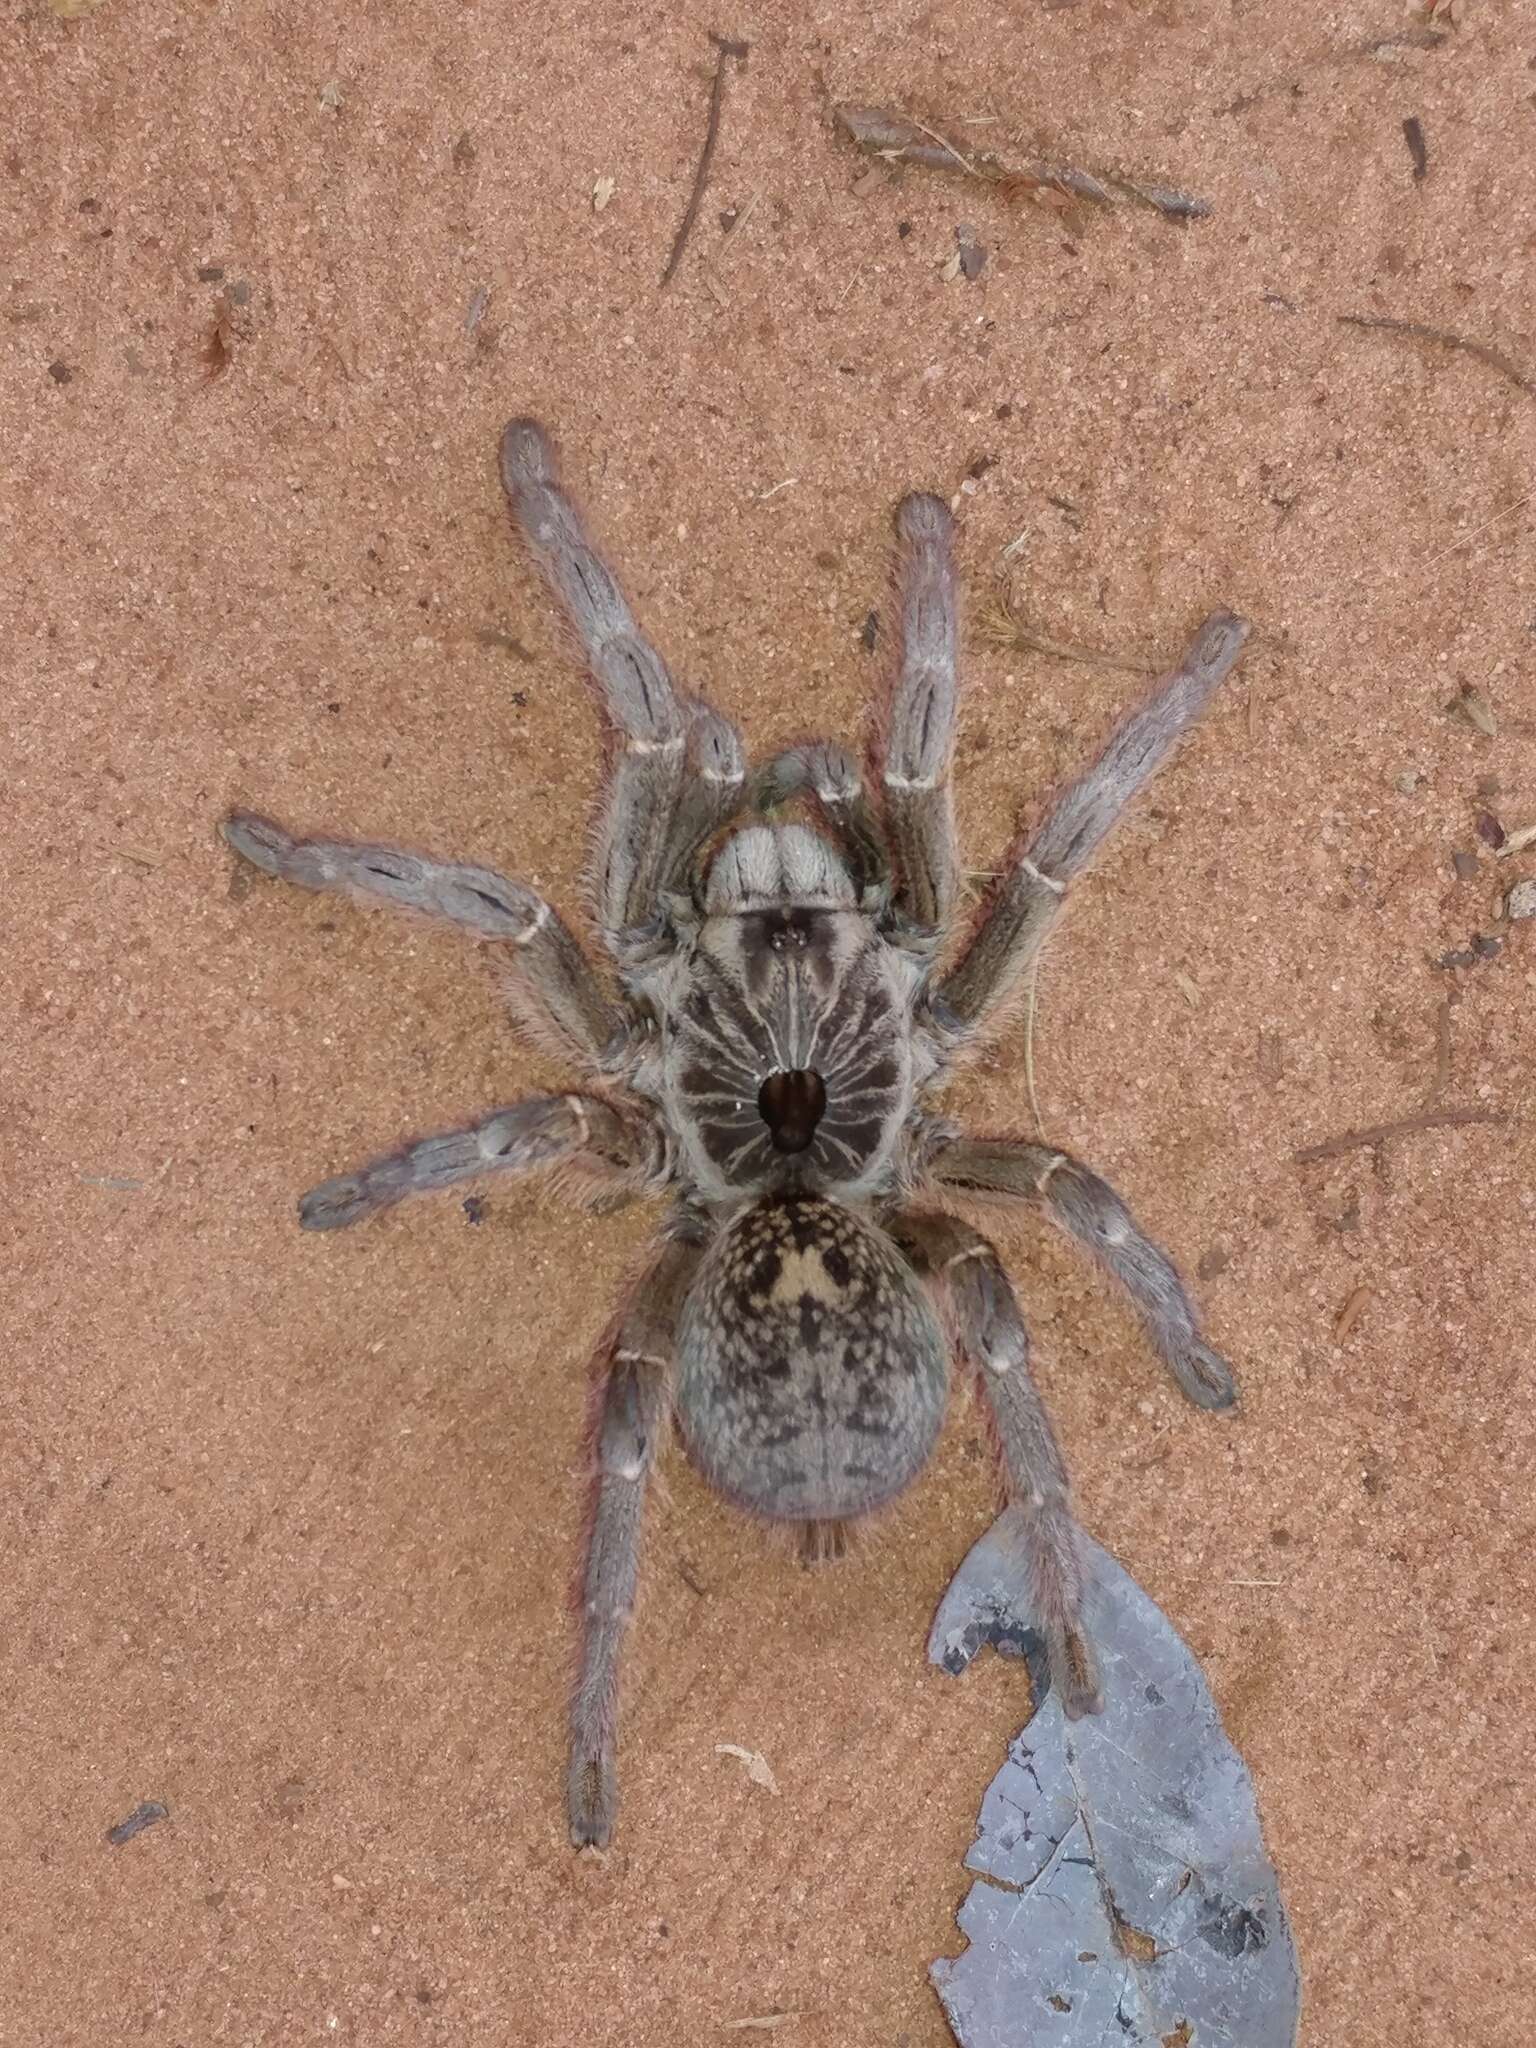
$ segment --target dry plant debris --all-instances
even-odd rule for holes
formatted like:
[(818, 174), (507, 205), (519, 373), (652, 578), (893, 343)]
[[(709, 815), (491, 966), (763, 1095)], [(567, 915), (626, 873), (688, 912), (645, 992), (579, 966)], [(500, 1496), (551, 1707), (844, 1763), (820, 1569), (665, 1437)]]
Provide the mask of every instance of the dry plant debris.
[(750, 1781), (777, 1796), (779, 1789), (774, 1774), (766, 1759), (761, 1753), (733, 1743), (716, 1743), (715, 1748), (716, 1754), (733, 1757), (743, 1763)]
[(148, 1828), (169, 1817), (169, 1808), (160, 1801), (146, 1801), (139, 1804), (129, 1815), (106, 1831), (106, 1840), (112, 1847), (122, 1846)]
[(959, 173), (996, 187), (1005, 201), (1027, 200), (1060, 213), (1079, 202), (1111, 207), (1119, 193), (1139, 200), (1169, 220), (1185, 221), (1209, 215), (1211, 204), (1160, 182), (1149, 182), (1106, 170), (1095, 171), (1038, 159), (1007, 161), (991, 151), (969, 151), (940, 128), (890, 108), (845, 101), (834, 109), (836, 124), (855, 144), (888, 162)]
[(1502, 1124), (1507, 1120), (1501, 1112), (1473, 1107), (1454, 1107), (1443, 1109), (1427, 1108), (1387, 1123), (1358, 1129), (1300, 1149), (1292, 1154), (1296, 1163), (1311, 1163), (1342, 1155), (1353, 1149), (1373, 1148), (1398, 1137), (1438, 1128), (1458, 1128), (1471, 1125)]
[(1372, 1297), (1374, 1291), (1369, 1285), (1361, 1284), (1353, 1290), (1335, 1318), (1334, 1337), (1336, 1343), (1342, 1344), (1350, 1335)]
[(1011, 592), (998, 596), (980, 615), (975, 636), (979, 645), (991, 649), (1036, 653), (1053, 659), (1099, 666), (1145, 676), (1157, 673), (1157, 663), (1134, 656), (1098, 650), (1048, 636), (1029, 625), (1019, 612)]
[(1435, 1027), (1435, 1066), (1423, 1106), (1427, 1110), (1432, 1109), (1442, 1096), (1450, 1078), (1452, 1050), (1451, 1015), (1451, 1003), (1449, 998), (1443, 998), (1437, 1008)]
[(234, 342), (238, 333), (232, 308), (226, 296), (220, 293), (212, 320), (205, 333), (200, 356), (207, 381), (214, 381), (226, 374), (234, 359)]
[(1410, 50), (1434, 50), (1449, 41), (1448, 29), (1430, 25), (1428, 17), (1401, 31), (1377, 35), (1324, 52), (1309, 62), (1302, 74), (1272, 79), (1238, 96), (1218, 109), (1219, 114), (1226, 116), (1241, 112), (1267, 97), (1296, 94), (1302, 87), (1306, 73), (1334, 65), (1360, 61), (1389, 61)]
[(1528, 375), (1506, 355), (1491, 346), (1452, 332), (1416, 322), (1382, 316), (1358, 314), (1341, 314), (1336, 317), (1340, 323), (1363, 329), (1392, 333), (1407, 339), (1423, 341), (1434, 346), (1466, 353), (1503, 375), (1529, 396), (1536, 397), (1536, 379)]
[(966, 1867), (977, 1878), (956, 1915), (969, 1948), (929, 1970), (960, 2048), (1023, 2048), (1024, 2043), (1121, 2043), (1123, 2048), (1295, 2048), (1301, 1998), (1296, 1957), (1276, 1875), (1263, 1843), (1251, 1781), (1221, 1722), (1197, 1661), (1149, 1596), (1097, 1544), (1084, 1540), (1085, 1614), (1104, 1667), (1103, 1713), (1070, 1722), (1052, 1685), (1033, 1608), (1023, 1510), (1015, 1506), (970, 1550), (943, 1599), (928, 1642), (929, 1661), (958, 1676), (987, 1643), (1028, 1663), (1035, 1708), (985, 1795)]
[(1444, 706), (1447, 715), (1459, 718), (1489, 740), (1497, 737), (1498, 727), (1495, 715), (1482, 694), (1472, 685), (1462, 683), (1457, 696)]
[(1402, 129), (1412, 162), (1414, 182), (1422, 182), (1427, 175), (1428, 163), (1427, 145), (1422, 123), (1416, 115), (1404, 119)]
[(712, 32), (710, 38), (718, 53), (707, 118), (705, 136), (688, 203), (660, 282), (663, 290), (669, 285), (676, 272), (696, 221), (707, 184), (717, 143), (730, 61), (745, 66), (750, 50), (750, 43), (724, 38)]

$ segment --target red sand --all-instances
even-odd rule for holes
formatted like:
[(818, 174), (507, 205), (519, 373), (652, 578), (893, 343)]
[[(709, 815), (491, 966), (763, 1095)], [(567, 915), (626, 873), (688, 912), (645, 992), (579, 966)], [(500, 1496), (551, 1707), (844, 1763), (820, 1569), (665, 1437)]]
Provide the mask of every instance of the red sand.
[[(1024, 1710), (1021, 1673), (992, 1660), (956, 1685), (922, 1662), (930, 1612), (992, 1501), (975, 1417), (959, 1412), (933, 1471), (850, 1566), (808, 1576), (671, 1462), (650, 1520), (646, 1591), (629, 1661), (620, 1841), (604, 1865), (565, 1847), (560, 1798), (584, 1368), (645, 1233), (499, 1188), (477, 1230), (446, 1200), (329, 1241), (296, 1233), (294, 1197), (323, 1176), (552, 1077), (510, 1038), (488, 968), (453, 939), (241, 878), (213, 830), (227, 805), (496, 862), (574, 905), (596, 731), (541, 594), (511, 548), (493, 467), (497, 428), (515, 410), (541, 413), (660, 642), (766, 745), (807, 722), (851, 731), (880, 666), (859, 648), (903, 489), (965, 490), (963, 565), (975, 617), (1007, 547), (1030, 621), (1057, 639), (1162, 656), (1218, 601), (1251, 613), (1267, 636), (1080, 893), (1042, 984), (1035, 1064), (1047, 1129), (1112, 1175), (1189, 1270), (1247, 1396), (1235, 1423), (1181, 1407), (1115, 1301), (1028, 1221), (1002, 1228), (1087, 1521), (1188, 1633), (1253, 1769), (1308, 1975), (1310, 2048), (1526, 2040), (1531, 1711), (1532, 925), (1499, 926), (1491, 902), (1536, 856), (1495, 862), (1475, 819), (1536, 820), (1534, 397), (1472, 355), (1336, 324), (1354, 311), (1455, 329), (1536, 371), (1535, 10), (1472, 4), (1441, 49), (1339, 55), (1405, 22), (1399, 6), (1032, 5), (666, 7), (106, 5), (73, 23), (32, 0), (12, 10), (4, 77), (6, 562), (13, 568), (6, 918), (11, 1336), (5, 1418), (2, 2037), (20, 2044), (439, 2041), (664, 2048), (781, 2011), (783, 2048), (937, 2048), (947, 2037), (924, 1967), (948, 1950), (978, 1800)], [(828, 130), (822, 93), (978, 120), (974, 140), (1156, 174), (1213, 199), (1214, 217), (1181, 233), (1136, 207), (1067, 224), (934, 172), (878, 179)], [(961, 812), (971, 860), (989, 869), (1019, 808), (1092, 745), (1135, 678), (977, 646), (969, 656)], [(1444, 1003), (1451, 1037), (1441, 1099), (1509, 1117), (1298, 1167), (1294, 1149), (1424, 1102)], [(668, 295), (656, 288), (703, 137), (713, 26), (751, 36), (694, 242)], [(1028, 1126), (1018, 1033), (954, 1098), (984, 1126)], [(939, 275), (964, 221), (991, 253), (974, 284)], [(148, 1797), (173, 1817), (115, 1849), (103, 1832)], [(202, 358), (224, 294), (241, 282), (221, 377)], [(1496, 712), (1492, 739), (1442, 708), (1465, 682)], [(1503, 950), (1464, 971), (1433, 964), (1477, 931)], [(780, 1792), (756, 1787), (722, 1741), (764, 1752)], [(1401, 121), (1418, 115), (1430, 168), (1416, 185)], [(761, 196), (727, 247), (718, 214)]]

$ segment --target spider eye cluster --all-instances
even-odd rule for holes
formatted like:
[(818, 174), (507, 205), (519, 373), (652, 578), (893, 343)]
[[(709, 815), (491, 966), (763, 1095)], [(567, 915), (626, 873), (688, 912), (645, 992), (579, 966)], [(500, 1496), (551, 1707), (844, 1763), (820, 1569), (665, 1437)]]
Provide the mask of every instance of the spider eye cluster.
[(770, 950), (779, 955), (805, 951), (810, 944), (811, 934), (810, 916), (804, 910), (795, 909), (778, 912), (769, 922), (766, 938)]

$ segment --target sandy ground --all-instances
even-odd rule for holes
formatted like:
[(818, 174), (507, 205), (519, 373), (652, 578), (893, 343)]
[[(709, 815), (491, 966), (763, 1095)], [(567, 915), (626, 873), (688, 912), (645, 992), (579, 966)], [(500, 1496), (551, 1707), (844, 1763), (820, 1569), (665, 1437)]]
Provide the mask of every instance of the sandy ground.
[[(1407, 21), (1396, 0), (1313, 10), (1199, 1), (756, 7), (731, 21), (692, 4), (105, 5), (79, 21), (15, 0), (3, 56), (6, 697), (6, 1270), (0, 2036), (14, 2043), (440, 2041), (660, 2048), (775, 2013), (787, 2048), (941, 2048), (926, 1962), (959, 1946), (952, 1922), (978, 1800), (1024, 1710), (1021, 1673), (990, 1659), (957, 1685), (921, 1659), (933, 1603), (992, 1504), (976, 1418), (958, 1413), (935, 1466), (852, 1565), (807, 1576), (672, 1460), (650, 1518), (646, 1589), (628, 1668), (622, 1834), (605, 1864), (571, 1856), (559, 1797), (586, 1359), (647, 1231), (491, 1188), (479, 1228), (448, 1198), (329, 1240), (296, 1232), (293, 1198), (317, 1179), (555, 1076), (510, 1036), (489, 966), (453, 939), (239, 876), (213, 829), (227, 805), (497, 862), (575, 905), (595, 721), (503, 518), (493, 449), (512, 411), (541, 413), (660, 642), (765, 744), (816, 722), (853, 733), (882, 666), (860, 635), (883, 596), (891, 504), (914, 484), (958, 495), (973, 620), (1009, 553), (1022, 614), (1044, 634), (1154, 661), (1223, 601), (1264, 631), (1205, 727), (1111, 845), (1046, 965), (1035, 1064), (1046, 1128), (1113, 1176), (1189, 1270), (1247, 1392), (1236, 1422), (1181, 1407), (1116, 1301), (1028, 1221), (1003, 1227), (1087, 1520), (1196, 1645), (1255, 1776), (1306, 1969), (1311, 2048), (1529, 2039), (1518, 1932), (1530, 1845), (1534, 923), (1500, 924), (1494, 902), (1536, 855), (1496, 860), (1488, 838), (1536, 819), (1535, 387), (1464, 351), (1337, 323), (1358, 312), (1454, 330), (1536, 376), (1536, 8), (1473, 2), (1440, 47), (1360, 52)], [(961, 753), (963, 832), (976, 870), (1139, 685), (1131, 674), (975, 644)], [(875, 175), (828, 127), (829, 95), (975, 119), (974, 141), (1162, 176), (1214, 202), (1184, 231), (1137, 207), (1074, 221), (934, 172)], [(703, 137), (715, 26), (754, 39), (727, 101), (712, 187), (673, 289), (656, 289)], [(1296, 1149), (1426, 1103), (1500, 1114), (1301, 1165)], [(981, 1125), (1029, 1127), (1017, 1033), (954, 1096)], [(978, 279), (941, 274), (963, 221), (989, 253)], [(146, 1798), (172, 1817), (118, 1848), (103, 1833)], [(758, 1788), (719, 1742), (764, 1752), (780, 1790)], [(1496, 733), (1445, 710), (1465, 686), (1487, 702)], [(1418, 182), (1401, 124), (1414, 115), (1429, 155)]]

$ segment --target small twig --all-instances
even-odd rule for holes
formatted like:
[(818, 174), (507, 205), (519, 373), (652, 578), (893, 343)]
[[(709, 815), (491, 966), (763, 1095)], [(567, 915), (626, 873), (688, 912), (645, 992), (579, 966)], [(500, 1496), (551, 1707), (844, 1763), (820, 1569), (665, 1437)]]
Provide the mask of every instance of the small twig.
[(1168, 219), (1197, 219), (1207, 217), (1212, 210), (1211, 203), (1167, 186), (1121, 177), (1111, 180)]
[(1341, 1155), (1355, 1149), (1374, 1147), (1397, 1137), (1437, 1128), (1456, 1128), (1473, 1125), (1502, 1124), (1508, 1120), (1500, 1112), (1471, 1108), (1434, 1109), (1426, 1108), (1389, 1123), (1362, 1128), (1298, 1150), (1292, 1155), (1295, 1163), (1310, 1163)]
[(1210, 203), (1157, 182), (1147, 182), (1109, 171), (1094, 171), (1032, 158), (1010, 165), (992, 151), (973, 151), (969, 156), (938, 128), (891, 108), (845, 102), (834, 109), (836, 122), (855, 144), (889, 162), (931, 169), (957, 170), (974, 179), (997, 186), (1005, 199), (1025, 195), (1050, 200), (1058, 206), (1073, 198), (1099, 205), (1113, 205), (1115, 189), (1138, 199), (1169, 219), (1186, 220), (1203, 217), (1211, 211)]
[(1353, 314), (1340, 314), (1335, 317), (1341, 323), (1364, 329), (1388, 332), (1469, 354), (1512, 381), (1528, 396), (1536, 397), (1536, 380), (1526, 374), (1506, 355), (1488, 345), (1451, 332), (1419, 323), (1381, 316)]
[(1471, 534), (1463, 535), (1433, 556), (1426, 558), (1425, 567), (1430, 567), (1482, 536), (1503, 520), (1525, 509), (1535, 493), (1527, 493), (1510, 506), (1506, 507), (1472, 530)]
[[(1438, 48), (1449, 40), (1447, 33), (1425, 25), (1415, 25), (1402, 31), (1371, 37), (1319, 55), (1304, 66), (1304, 71), (1314, 71), (1333, 64), (1376, 59), (1398, 50)], [(1218, 115), (1228, 116), (1244, 110), (1265, 97), (1293, 92), (1301, 85), (1301, 77), (1295, 75), (1271, 79), (1218, 108)]]
[(1451, 1002), (1446, 998), (1441, 1001), (1437, 1009), (1435, 1027), (1435, 1063), (1433, 1075), (1423, 1105), (1425, 1110), (1431, 1110), (1442, 1095), (1450, 1077), (1452, 1044), (1451, 1035)]
[(1279, 1579), (1231, 1578), (1227, 1583), (1235, 1587), (1272, 1589), (1281, 1587), (1285, 1582)]
[(729, 40), (711, 32), (710, 38), (717, 50), (717, 64), (710, 97), (705, 137), (688, 203), (661, 280), (661, 288), (666, 289), (675, 274), (696, 221), (706, 187), (717, 143), (729, 61), (746, 62), (750, 47), (746, 41)]
[(928, 136), (957, 164), (971, 176), (980, 176), (975, 168), (951, 142), (919, 119), (912, 117), (912, 125)]

